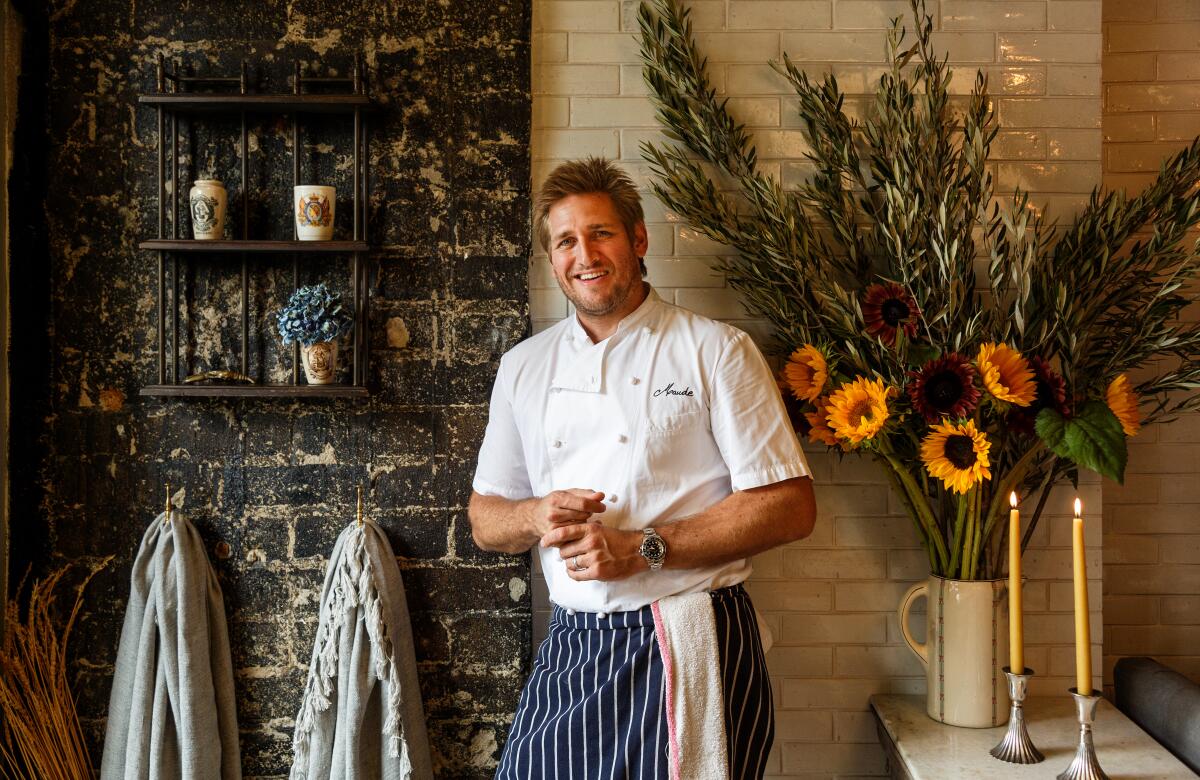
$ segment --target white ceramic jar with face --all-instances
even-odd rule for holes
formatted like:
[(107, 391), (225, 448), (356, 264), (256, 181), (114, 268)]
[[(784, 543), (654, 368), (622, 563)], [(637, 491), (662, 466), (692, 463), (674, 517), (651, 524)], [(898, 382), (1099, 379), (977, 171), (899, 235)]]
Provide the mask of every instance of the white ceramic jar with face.
[(189, 192), (189, 210), (192, 226), (193, 238), (197, 240), (221, 240), (224, 236), (224, 226), (227, 202), (227, 191), (220, 180), (212, 179), (202, 179), (195, 181)]

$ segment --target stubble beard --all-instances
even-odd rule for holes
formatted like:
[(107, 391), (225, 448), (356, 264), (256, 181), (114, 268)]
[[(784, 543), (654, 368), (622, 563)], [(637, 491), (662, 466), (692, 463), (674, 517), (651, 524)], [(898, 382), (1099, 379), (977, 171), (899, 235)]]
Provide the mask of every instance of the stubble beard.
[(560, 288), (578, 312), (590, 317), (602, 317), (610, 314), (619, 309), (630, 296), (634, 288), (634, 284), (641, 284), (641, 279), (634, 279), (620, 287), (613, 288), (610, 295), (606, 298), (598, 300), (589, 300), (574, 292), (569, 282), (559, 281)]

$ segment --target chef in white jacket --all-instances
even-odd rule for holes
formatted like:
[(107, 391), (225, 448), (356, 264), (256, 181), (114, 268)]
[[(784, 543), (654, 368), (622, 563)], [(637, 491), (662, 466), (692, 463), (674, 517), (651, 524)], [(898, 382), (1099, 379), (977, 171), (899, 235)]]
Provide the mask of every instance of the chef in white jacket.
[(750, 556), (810, 534), (816, 514), (809, 470), (768, 365), (745, 332), (664, 302), (643, 279), (648, 242), (638, 193), (627, 176), (608, 160), (591, 159), (563, 164), (550, 175), (535, 206), (535, 224), (561, 289), (576, 308), (573, 315), (505, 353), (496, 378), (469, 509), (475, 540), (484, 549), (516, 553), (537, 549), (556, 610), (516, 714), (496, 777), (524, 778), (549, 772), (626, 777), (668, 778), (662, 661), (655, 649), (651, 603), (672, 595), (708, 591), (712, 596), (722, 672), (730, 777), (761, 778), (773, 735), (771, 692), (752, 606), (742, 584), (750, 572)]

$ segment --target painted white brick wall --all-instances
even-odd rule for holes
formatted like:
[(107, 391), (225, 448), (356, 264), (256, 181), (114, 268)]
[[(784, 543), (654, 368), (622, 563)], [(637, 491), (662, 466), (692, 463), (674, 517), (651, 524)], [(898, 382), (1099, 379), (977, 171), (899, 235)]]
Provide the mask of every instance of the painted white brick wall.
[[(778, 640), (768, 656), (777, 705), (777, 735), (769, 774), (784, 777), (881, 777), (886, 770), (866, 701), (873, 692), (923, 692), (923, 670), (901, 640), (894, 609), (902, 592), (928, 570), (909, 521), (875, 465), (852, 458), (842, 461), (809, 447), (819, 506), (818, 524), (810, 539), (758, 556), (749, 589)], [(986, 69), (1005, 131), (996, 147), (996, 167), (1000, 188), (1025, 187), (1055, 215), (1071, 216), (1101, 177), (1101, 0), (942, 0), (928, 3), (936, 21), (938, 42), (960, 66), (952, 88), (968, 93), (977, 67)], [(697, 235), (653, 198), (637, 144), (661, 137), (642, 81), (636, 40), (636, 2), (615, 0), (534, 0), (534, 186), (561, 160), (598, 153), (618, 158), (644, 190), (650, 234), (649, 280), (666, 300), (735, 324), (762, 339), (765, 327), (748, 316), (711, 261), (728, 250)], [(889, 0), (693, 0), (693, 24), (709, 63), (711, 78), (738, 118), (753, 129), (763, 167), (793, 187), (807, 172), (794, 96), (765, 61), (786, 51), (813, 74), (832, 69), (845, 89), (861, 95), (872, 91), (884, 58), (884, 29), (892, 15), (908, 16), (908, 2)], [(1060, 694), (1073, 683), (1068, 489), (1055, 493), (1026, 562), (1027, 661), (1037, 672), (1036, 691)], [(1089, 517), (1088, 536), (1095, 668), (1099, 679), (1101, 630), (1101, 486), (1093, 477), (1080, 486)], [(536, 331), (569, 313), (538, 246), (530, 266), (530, 301)], [(535, 578), (535, 641), (544, 635), (549, 606), (544, 585)]]
[[(1200, 415), (1190, 415), (1175, 423), (1145, 429), (1130, 445), (1129, 477), (1124, 487), (1105, 483), (1105, 681), (1111, 685), (1113, 664), (1122, 656), (1150, 655), (1200, 682), (1200, 491), (1196, 477), (1200, 470)], [(1161, 0), (1157, 2), (1103, 1), (1104, 183), (1137, 192), (1153, 179), (1163, 158), (1178, 151), (1200, 132), (1200, 3), (1195, 0)]]

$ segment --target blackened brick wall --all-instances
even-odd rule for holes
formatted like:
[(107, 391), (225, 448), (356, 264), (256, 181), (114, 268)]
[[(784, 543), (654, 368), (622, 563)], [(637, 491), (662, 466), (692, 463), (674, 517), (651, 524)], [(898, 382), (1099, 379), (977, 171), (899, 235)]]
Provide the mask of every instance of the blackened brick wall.
[[(525, 673), (530, 621), (527, 559), (483, 554), (473, 546), (464, 508), (499, 356), (526, 334), (529, 185), (529, 0), (199, 3), (92, 1), (26, 8), (32, 38), (25, 83), (44, 84), (45, 94), (24, 94), (18, 150), (34, 174), (18, 183), (26, 211), (15, 258), (25, 295), (14, 288), (14, 340), (30, 362), (14, 370), (15, 460), (14, 551), (35, 564), (116, 554), (116, 562), (92, 585), (73, 643), (79, 663), (82, 714), (98, 748), (133, 554), (170, 481), (205, 538), (224, 587), (234, 651), (244, 769), (248, 777), (282, 777), (289, 771), (292, 720), (300, 699), (313, 637), (323, 568), (339, 529), (352, 520), (356, 484), (369, 486), (368, 510), (387, 530), (404, 569), (436, 770), (444, 778), (490, 777)], [(160, 53), (199, 73), (235, 74), (245, 57), (257, 89), (286, 92), (293, 60), (318, 61), (344, 75), (355, 51), (364, 54), (381, 111), (371, 122), (372, 357), (370, 401), (166, 401), (139, 397), (139, 387), (155, 382), (155, 256), (135, 247), (156, 232), (156, 125), (153, 110), (137, 107), (136, 95), (154, 89), (154, 58)], [(195, 177), (218, 176), (229, 186), (232, 223), (245, 202), (256, 237), (290, 237), (290, 132), (284, 119), (251, 119), (249, 197), (237, 181), (237, 121), (212, 120), (181, 125), (181, 192)], [(185, 372), (239, 365), (237, 264), (185, 267), (182, 278)], [(267, 318), (291, 288), (287, 260), (263, 264), (252, 275), (250, 365), (260, 382), (288, 378), (290, 350), (281, 350)], [(348, 122), (315, 120), (301, 142), (305, 179), (339, 186), (339, 232), (349, 230)], [(346, 287), (348, 263), (305, 263), (304, 280)]]

